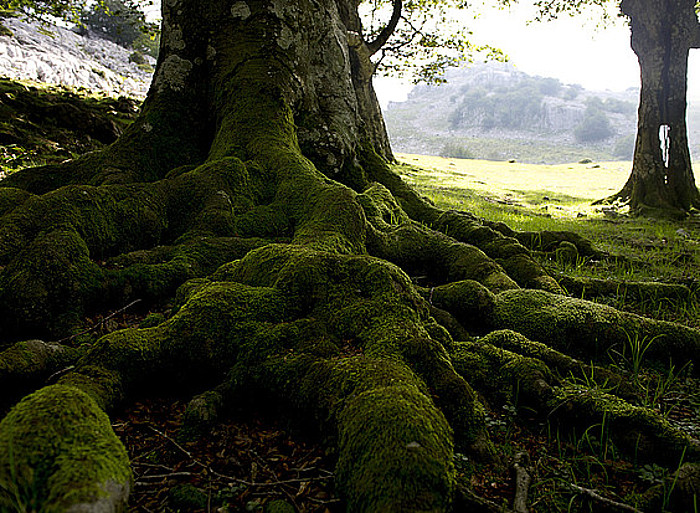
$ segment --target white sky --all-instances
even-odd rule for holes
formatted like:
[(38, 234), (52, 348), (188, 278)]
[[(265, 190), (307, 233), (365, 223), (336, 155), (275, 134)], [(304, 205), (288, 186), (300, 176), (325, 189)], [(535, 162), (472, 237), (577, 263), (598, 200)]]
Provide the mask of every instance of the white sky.
[[(606, 28), (597, 29), (594, 22), (586, 21), (584, 17), (566, 17), (550, 22), (526, 24), (527, 14), (521, 10), (508, 11), (489, 10), (477, 19), (468, 21), (467, 25), (474, 33), (474, 42), (491, 44), (502, 49), (518, 69), (529, 74), (557, 78), (564, 83), (572, 84), (577, 83), (591, 90), (604, 90), (621, 91), (630, 87), (639, 87), (639, 66), (635, 55), (631, 49), (629, 27), (621, 22)], [(380, 103), (384, 106), (390, 101), (403, 101), (411, 87), (410, 82), (379, 78), (374, 81)], [(700, 100), (700, 50), (691, 51), (688, 98)]]

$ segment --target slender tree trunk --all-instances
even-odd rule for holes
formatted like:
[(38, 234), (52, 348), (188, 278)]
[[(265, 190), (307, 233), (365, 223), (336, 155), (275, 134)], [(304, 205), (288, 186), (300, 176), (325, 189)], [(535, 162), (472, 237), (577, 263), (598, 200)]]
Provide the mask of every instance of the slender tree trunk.
[(700, 204), (700, 198), (692, 169), (687, 137), (686, 110), (688, 55), (698, 28), (698, 22), (694, 12), (694, 2), (690, 0), (624, 0), (622, 4), (623, 13), (630, 17), (632, 34), (632, 47), (638, 57), (641, 71), (641, 89), (638, 116), (638, 129), (631, 175), (623, 189), (615, 196), (629, 203), (633, 212), (663, 211), (681, 214)]

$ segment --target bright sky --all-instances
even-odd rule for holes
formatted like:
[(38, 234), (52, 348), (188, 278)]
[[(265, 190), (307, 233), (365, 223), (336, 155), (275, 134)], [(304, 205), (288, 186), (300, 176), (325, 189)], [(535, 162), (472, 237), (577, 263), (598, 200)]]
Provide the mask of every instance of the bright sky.
[[(629, 27), (621, 22), (603, 29), (596, 29), (595, 22), (587, 22), (583, 17), (571, 18), (567, 16), (553, 22), (526, 24), (527, 14), (522, 9), (511, 11), (490, 10), (475, 20), (469, 20), (467, 25), (474, 33), (474, 42), (491, 44), (502, 49), (518, 69), (529, 74), (557, 78), (564, 83), (577, 83), (591, 90), (606, 90), (619, 91), (632, 87), (639, 87), (639, 66), (635, 55), (631, 49)], [(411, 87), (410, 83), (387, 79), (379, 79), (374, 82), (380, 102), (384, 107), (390, 101), (403, 101)], [(689, 80), (689, 98), (700, 99), (700, 49), (691, 53)]]

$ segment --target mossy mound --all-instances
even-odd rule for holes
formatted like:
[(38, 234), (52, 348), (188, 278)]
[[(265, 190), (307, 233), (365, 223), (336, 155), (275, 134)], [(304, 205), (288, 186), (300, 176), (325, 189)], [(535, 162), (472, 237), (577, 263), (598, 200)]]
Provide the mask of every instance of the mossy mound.
[(6, 511), (14, 511), (29, 508), (49, 512), (65, 511), (71, 508), (101, 508), (112, 511), (124, 511), (132, 484), (132, 476), (126, 451), (112, 430), (108, 417), (84, 392), (72, 387), (53, 385), (27, 396), (0, 422), (0, 481), (3, 491), (0, 495), (0, 508)]

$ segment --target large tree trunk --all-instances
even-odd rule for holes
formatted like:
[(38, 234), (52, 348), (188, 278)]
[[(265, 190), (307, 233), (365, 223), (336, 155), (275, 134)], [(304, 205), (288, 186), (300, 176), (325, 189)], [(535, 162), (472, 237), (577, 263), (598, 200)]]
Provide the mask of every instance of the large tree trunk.
[[(23, 170), (0, 182), (0, 380), (9, 402), (23, 389), (39, 388), (16, 404), (0, 424), (0, 510), (117, 511), (124, 509), (133, 480), (126, 455), (105, 414), (133, 395), (162, 389), (164, 382), (177, 383), (183, 395), (214, 386), (218, 403), (242, 406), (252, 399), (281, 409), (307, 427), (323, 430), (337, 445), (336, 488), (350, 511), (450, 511), (455, 492), (454, 448), (480, 459), (493, 457), (481, 402), (470, 383), (480, 387), (484, 397), (522, 397), (543, 415), (553, 411), (563, 422), (609, 422), (620, 437), (620, 446), (655, 461), (699, 456), (698, 444), (649, 413), (616, 399), (614, 411), (604, 412), (605, 400), (572, 390), (554, 376), (589, 370), (557, 349), (581, 353), (586, 359), (624, 341), (631, 329), (659, 340), (648, 351), (650, 357), (698, 362), (700, 333), (681, 326), (653, 321), (568, 297), (518, 240), (543, 250), (562, 249), (600, 257), (586, 242), (567, 233), (519, 233), (460, 212), (444, 212), (425, 201), (393, 174), (384, 158), (390, 151), (368, 75), (366, 45), (345, 24), (357, 23), (354, 3), (331, 0), (167, 0), (163, 5), (162, 49), (153, 83), (139, 118), (111, 148), (64, 165)], [(178, 305), (167, 320), (151, 328), (119, 330), (72, 350), (39, 341), (14, 341), (36, 336), (58, 338), (72, 332), (85, 314), (138, 298), (155, 301), (174, 297)], [(520, 329), (555, 348), (544, 348), (505, 328)], [(419, 276), (433, 285), (429, 290), (415, 285), (409, 276)], [(631, 444), (629, 433), (642, 433), (648, 445)], [(47, 378), (61, 370), (56, 383), (44, 387)], [(489, 335), (475, 344), (468, 333)]]
[(615, 197), (628, 202), (633, 212), (642, 213), (663, 212), (680, 215), (700, 205), (700, 197), (692, 170), (687, 137), (686, 107), (688, 56), (690, 48), (696, 44), (698, 25), (693, 0), (624, 0), (622, 4), (622, 12), (630, 17), (632, 34), (632, 47), (638, 57), (641, 70), (641, 89), (638, 116), (638, 125), (632, 172), (624, 188)]

